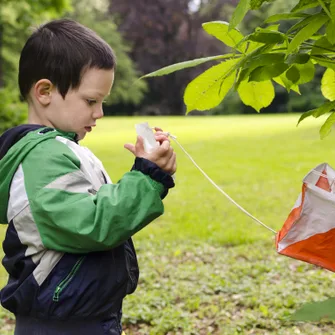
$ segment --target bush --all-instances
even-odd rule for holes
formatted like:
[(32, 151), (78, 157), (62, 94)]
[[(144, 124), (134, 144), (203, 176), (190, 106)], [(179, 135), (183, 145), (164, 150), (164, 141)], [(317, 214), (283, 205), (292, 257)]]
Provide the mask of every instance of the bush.
[(19, 96), (17, 90), (12, 90), (9, 88), (2, 88), (0, 91), (0, 134), (6, 130), (12, 127), (26, 122), (27, 116), (27, 108), (25, 103), (19, 101)]

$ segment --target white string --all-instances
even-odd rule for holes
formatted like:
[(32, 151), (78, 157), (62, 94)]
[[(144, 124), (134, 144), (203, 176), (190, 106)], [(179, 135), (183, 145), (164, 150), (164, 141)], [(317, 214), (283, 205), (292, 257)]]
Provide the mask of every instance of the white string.
[(276, 234), (277, 232), (263, 223), (258, 219), (252, 215), (241, 206), (237, 203), (226, 193), (206, 174), (194, 160), (177, 140), (175, 136), (169, 133), (167, 133), (178, 145), (182, 150), (188, 157), (192, 162), (207, 179), (212, 185), (230, 201), (248, 216), (261, 225), (267, 229), (271, 231)]

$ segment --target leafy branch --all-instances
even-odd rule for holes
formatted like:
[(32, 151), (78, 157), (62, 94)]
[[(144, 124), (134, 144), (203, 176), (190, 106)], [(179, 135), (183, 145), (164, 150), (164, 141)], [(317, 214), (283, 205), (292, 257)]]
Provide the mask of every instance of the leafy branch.
[[(203, 29), (230, 48), (231, 52), (227, 54), (192, 60), (172, 65), (146, 75), (142, 78), (164, 75), (211, 61), (219, 62), (190, 82), (186, 88), (184, 95), (184, 101), (188, 112), (195, 110), (203, 111), (216, 107), (223, 101), (230, 90), (236, 90), (243, 103), (252, 107), (258, 112), (270, 105), (275, 96), (273, 83), (283, 86), (288, 92), (292, 90), (300, 94), (299, 86), (314, 80), (316, 65), (324, 67), (325, 71), (321, 81), (321, 89), (323, 96), (329, 101), (314, 111), (307, 111), (302, 117), (299, 122), (310, 116), (317, 117), (322, 114), (335, 112), (335, 107), (328, 103), (335, 101), (335, 0), (296, 0), (296, 4), (290, 12), (272, 15), (265, 20), (264, 27), (257, 27), (251, 34), (243, 35), (237, 27), (249, 10), (256, 10), (262, 6), (265, 0), (240, 0), (229, 23), (222, 21), (207, 22), (203, 24)], [(321, 139), (327, 136), (333, 123), (335, 123), (335, 117), (329, 117), (320, 130)], [(297, 21), (285, 31), (279, 31), (280, 24), (286, 21)], [(308, 12), (310, 8), (314, 8), (313, 13)]]

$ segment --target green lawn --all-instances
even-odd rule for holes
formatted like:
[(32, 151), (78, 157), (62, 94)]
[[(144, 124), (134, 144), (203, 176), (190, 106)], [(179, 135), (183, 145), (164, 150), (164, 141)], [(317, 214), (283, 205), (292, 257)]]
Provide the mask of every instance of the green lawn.
[[(253, 222), (218, 192), (201, 174), (178, 147), (174, 144), (178, 157), (178, 169), (176, 177), (176, 186), (165, 200), (166, 210), (164, 215), (135, 236), (141, 271), (140, 284), (136, 293), (126, 299), (124, 307), (124, 319), (128, 334), (271, 334), (276, 335), (307, 334), (333, 334), (334, 323), (306, 324), (288, 322), (288, 316), (304, 302), (335, 296), (334, 284), (335, 278), (332, 273), (276, 254), (274, 246), (274, 234)], [(132, 166), (133, 157), (122, 148), (125, 142), (133, 142), (136, 137), (134, 123), (148, 121), (152, 126), (157, 125), (177, 136), (179, 141), (211, 178), (225, 190), (230, 196), (263, 222), (276, 230), (280, 229), (300, 192), (302, 179), (307, 172), (321, 162), (326, 162), (335, 167), (335, 137), (334, 133), (321, 142), (318, 133), (320, 121), (306, 120), (296, 129), (297, 115), (253, 115), (247, 116), (207, 117), (105, 118), (84, 142), (102, 161), (115, 182)], [(11, 317), (2, 309), (2, 334), (11, 334)], [(3, 284), (7, 278), (3, 271), (0, 276)]]

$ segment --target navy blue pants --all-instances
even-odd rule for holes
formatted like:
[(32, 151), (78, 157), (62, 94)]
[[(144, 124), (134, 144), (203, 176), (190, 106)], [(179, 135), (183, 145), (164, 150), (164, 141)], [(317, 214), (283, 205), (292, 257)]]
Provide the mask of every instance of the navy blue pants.
[(14, 335), (121, 335), (122, 332), (120, 324), (114, 319), (106, 321), (92, 320), (81, 320), (71, 321), (73, 320), (64, 321), (46, 320), (21, 317), (16, 317), (16, 325)]

